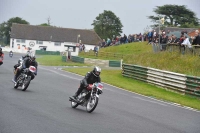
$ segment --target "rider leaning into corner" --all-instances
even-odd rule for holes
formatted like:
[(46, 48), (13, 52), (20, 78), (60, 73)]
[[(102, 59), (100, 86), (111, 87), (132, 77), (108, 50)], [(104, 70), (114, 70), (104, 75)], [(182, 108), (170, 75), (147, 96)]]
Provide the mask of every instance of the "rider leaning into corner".
[[(0, 58), (2, 58), (2, 60), (4, 59), (4, 53), (2, 52), (2, 48), (0, 48)], [(0, 60), (0, 65), (4, 64), (3, 63), (3, 61), (1, 61)]]
[[(31, 55), (29, 56), (24, 58), (22, 65), (22, 66), (17, 67), (16, 73), (14, 77), (14, 81), (16, 82), (17, 81), (17, 77), (20, 75), (23, 70), (30, 67), (30, 66), (34, 66), (36, 68), (36, 72), (35, 75), (37, 75), (37, 68), (38, 64), (35, 59), (36, 59), (35, 55)], [(31, 79), (32, 81), (34, 78), (34, 74)]]
[(101, 82), (100, 74), (101, 72), (101, 68), (97, 66), (96, 65), (92, 71), (87, 73), (84, 78), (84, 79), (80, 81), (80, 86), (74, 96), (72, 96), (75, 100), (79, 94), (84, 90), (82, 89), (87, 89), (85, 88), (89, 87), (89, 84), (92, 84), (96, 82)]

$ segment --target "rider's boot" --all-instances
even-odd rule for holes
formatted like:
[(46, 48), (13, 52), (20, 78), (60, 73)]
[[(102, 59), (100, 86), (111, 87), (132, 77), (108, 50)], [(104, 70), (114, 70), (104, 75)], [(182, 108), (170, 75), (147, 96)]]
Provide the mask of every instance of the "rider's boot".
[(78, 95), (82, 92), (82, 89), (79, 87), (77, 91), (72, 97), (75, 99), (77, 99)]

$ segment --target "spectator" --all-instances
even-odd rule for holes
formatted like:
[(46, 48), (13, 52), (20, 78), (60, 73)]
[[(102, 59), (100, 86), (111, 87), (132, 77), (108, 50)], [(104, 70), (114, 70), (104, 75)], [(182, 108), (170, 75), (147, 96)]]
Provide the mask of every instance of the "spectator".
[(179, 42), (179, 38), (177, 38), (174, 34), (174, 39), (173, 43), (175, 43), (175, 44)]
[(165, 51), (166, 50), (166, 46), (168, 38), (166, 35), (164, 35), (161, 40), (160, 49), (161, 51)]
[(105, 39), (103, 39), (101, 47), (105, 47), (106, 45)]
[(120, 44), (123, 44), (124, 42), (124, 37), (120, 37)]
[(124, 40), (124, 43), (127, 43), (127, 37), (124, 33), (124, 38), (123, 36)]
[(195, 37), (193, 39), (192, 45), (200, 45), (200, 34), (198, 30), (196, 30), (195, 33)]
[(85, 51), (85, 45), (83, 43), (82, 48), (82, 50)]
[(111, 41), (108, 37), (107, 39), (106, 46), (110, 46), (111, 42)]
[(148, 43), (146, 44), (150, 44), (152, 41), (152, 32), (150, 30), (147, 35), (148, 39)]
[(98, 52), (99, 50), (97, 44), (94, 48), (94, 53), (97, 57), (98, 56)]
[(181, 45), (183, 46), (184, 45), (188, 47), (188, 48), (192, 48), (191, 44), (189, 40), (189, 38), (187, 38), (184, 34), (183, 39), (183, 41)]

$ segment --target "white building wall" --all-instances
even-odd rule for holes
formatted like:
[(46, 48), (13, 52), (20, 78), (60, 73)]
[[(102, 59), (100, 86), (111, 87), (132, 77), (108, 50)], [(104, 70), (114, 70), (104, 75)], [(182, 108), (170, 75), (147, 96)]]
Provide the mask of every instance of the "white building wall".
[[(67, 50), (68, 50), (68, 48), (64, 46), (74, 46), (72, 47), (76, 46), (76, 43), (66, 42), (62, 42), (60, 46), (55, 46), (55, 42), (45, 41), (43, 41), (43, 44), (36, 44), (36, 40), (25, 40), (25, 43), (17, 42), (17, 39), (15, 39), (11, 38), (10, 41), (10, 48), (14, 51), (21, 53), (25, 53), (28, 51), (24, 48), (26, 47), (26, 48), (30, 47), (33, 51), (38, 50), (40, 50), (40, 47), (46, 47), (46, 51), (56, 51), (63, 52)], [(76, 56), (78, 55), (79, 49), (77, 46), (75, 49), (75, 52), (71, 51), (71, 55)], [(20, 50), (19, 48), (20, 45)], [(13, 48), (12, 46), (13, 44)]]
[(84, 44), (85, 46), (85, 52), (88, 52), (90, 50), (94, 50), (95, 45)]

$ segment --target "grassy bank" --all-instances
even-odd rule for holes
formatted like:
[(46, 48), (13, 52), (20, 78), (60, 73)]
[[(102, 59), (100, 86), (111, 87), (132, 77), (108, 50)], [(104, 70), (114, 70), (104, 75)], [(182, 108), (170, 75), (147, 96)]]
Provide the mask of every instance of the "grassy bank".
[[(140, 81), (134, 80), (130, 78), (123, 77), (121, 74), (121, 70), (111, 70), (103, 69), (102, 72), (101, 77), (102, 81), (127, 90), (138, 93), (144, 95), (167, 101), (178, 103), (182, 105), (187, 106), (200, 110), (200, 100), (199, 100), (196, 98), (190, 96), (178, 94), (167, 90), (163, 89), (157, 87)], [(91, 70), (91, 68), (65, 68), (64, 70), (79, 74), (81, 75), (85, 75), (86, 73), (87, 72)]]
[(134, 42), (136, 43), (124, 44), (116, 46), (111, 46), (106, 48), (102, 48), (101, 47), (100, 52), (106, 52), (110, 53), (109, 57), (107, 57), (100, 55), (97, 57), (92, 54), (89, 57), (87, 54), (83, 53), (80, 54), (81, 57), (94, 58), (103, 59), (107, 59), (118, 60), (122, 58), (114, 57), (110, 56), (115, 54), (113, 53), (123, 54), (123, 63), (125, 63), (143, 66), (155, 68), (184, 74), (196, 76), (200, 76), (200, 58), (197, 56), (188, 55), (183, 55), (178, 52), (174, 52), (164, 51), (156, 53), (153, 52), (152, 47), (151, 45), (147, 45), (147, 42)]
[(62, 56), (56, 55), (41, 55), (38, 59), (37, 57), (37, 61), (38, 61), (40, 65), (51, 66), (92, 66), (87, 64), (81, 63), (77, 63), (69, 61), (67, 62), (62, 62)]

